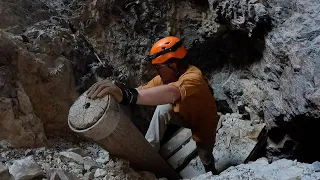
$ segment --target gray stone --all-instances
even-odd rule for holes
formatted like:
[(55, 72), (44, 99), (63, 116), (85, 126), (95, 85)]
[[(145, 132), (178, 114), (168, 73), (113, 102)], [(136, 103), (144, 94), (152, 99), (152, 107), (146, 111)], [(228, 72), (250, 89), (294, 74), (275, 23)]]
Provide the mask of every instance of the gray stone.
[(102, 179), (105, 180), (115, 180), (117, 178), (113, 176), (109, 174), (108, 174)]
[(37, 164), (34, 160), (32, 156), (29, 156), (24, 159), (19, 160), (15, 160), (12, 166), (9, 167), (9, 171), (11, 175), (13, 175), (16, 180), (28, 180), (39, 176), (43, 174), (43, 172), (39, 164)]
[(109, 152), (103, 149), (101, 149), (101, 151), (100, 149), (98, 153), (100, 158), (104, 158), (109, 159)]
[(88, 172), (84, 174), (83, 179), (84, 180), (90, 180), (94, 179), (94, 173), (96, 172)]
[(80, 180), (80, 178), (78, 178), (69, 173), (62, 170), (57, 170), (51, 175), (50, 180)]
[(95, 179), (96, 178), (100, 177), (104, 177), (107, 173), (107, 171), (103, 169), (98, 168), (98, 170), (97, 168), (94, 174)]
[(96, 162), (100, 163), (105, 164), (109, 161), (109, 158), (105, 158), (99, 157), (100, 158), (96, 159)]
[(318, 161), (316, 161), (312, 163), (313, 167), (314, 167), (314, 171), (319, 172), (320, 170), (320, 162)]
[(11, 146), (9, 142), (6, 140), (0, 140), (0, 147), (4, 149), (6, 149)]
[(35, 154), (36, 156), (40, 156), (44, 155), (46, 148), (44, 147), (40, 147), (42, 148), (38, 148), (35, 150)]
[(99, 149), (92, 147), (88, 147), (86, 148), (91, 154), (95, 154), (96, 155), (99, 151)]
[(88, 156), (87, 152), (84, 150), (80, 148), (70, 148), (72, 149), (68, 149), (68, 151), (73, 152), (82, 156), (83, 157)]
[(65, 161), (71, 161), (75, 162), (79, 164), (83, 164), (84, 162), (84, 161), (83, 157), (78, 154), (77, 154), (73, 152), (63, 151), (65, 152), (60, 152), (59, 154), (61, 159)]
[[(264, 143), (267, 134), (263, 131), (265, 127), (264, 123), (253, 125), (250, 121), (246, 120), (242, 120), (240, 114), (232, 113), (234, 114), (230, 114), (222, 115), (220, 119), (221, 127), (217, 130), (215, 146), (212, 153), (215, 159), (215, 165), (218, 172), (224, 171), (226, 169), (231, 165), (238, 165), (244, 163), (249, 160), (256, 158), (251, 155), (256, 154)], [(180, 175), (184, 175), (188, 176), (206, 173), (199, 157), (197, 156), (194, 160), (190, 161), (188, 165)], [(187, 170), (191, 173), (186, 173)], [(190, 171), (194, 171), (193, 174)]]
[(25, 156), (28, 156), (32, 154), (32, 149), (27, 149), (25, 152)]
[(99, 168), (100, 166), (90, 157), (84, 157), (84, 169), (87, 170), (91, 171), (91, 170), (95, 168)]
[(75, 175), (79, 175), (82, 174), (84, 168), (82, 164), (81, 165), (74, 162), (70, 162), (69, 161), (68, 166), (71, 170), (68, 172), (75, 174)]
[(48, 172), (50, 169), (51, 168), (49, 163), (43, 163), (41, 164), (42, 168), (42, 170), (43, 168), (45, 172)]

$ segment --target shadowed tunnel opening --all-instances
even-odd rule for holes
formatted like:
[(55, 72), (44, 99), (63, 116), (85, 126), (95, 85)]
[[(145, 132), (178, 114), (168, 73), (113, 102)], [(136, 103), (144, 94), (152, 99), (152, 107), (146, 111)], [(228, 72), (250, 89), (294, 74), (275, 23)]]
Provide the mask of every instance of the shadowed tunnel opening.
[(245, 68), (255, 62), (259, 61), (262, 57), (262, 51), (264, 50), (265, 44), (264, 39), (260, 39), (252, 36), (250, 38), (246, 31), (240, 30), (226, 30), (219, 33), (203, 42), (197, 42), (193, 44), (191, 48), (188, 49), (188, 53), (186, 58), (189, 63), (197, 66), (203, 71), (209, 73), (216, 69), (220, 68), (226, 65), (239, 69)]
[(300, 162), (311, 163), (315, 161), (320, 161), (320, 148), (317, 144), (320, 133), (319, 129), (320, 125), (320, 118), (314, 118), (302, 115), (300, 115), (293, 118), (290, 122), (286, 122), (278, 119), (277, 123), (278, 127), (272, 128), (269, 132), (269, 137), (273, 142), (277, 144), (282, 143), (280, 150), (274, 155), (281, 155), (287, 158), (291, 159), (295, 159)]

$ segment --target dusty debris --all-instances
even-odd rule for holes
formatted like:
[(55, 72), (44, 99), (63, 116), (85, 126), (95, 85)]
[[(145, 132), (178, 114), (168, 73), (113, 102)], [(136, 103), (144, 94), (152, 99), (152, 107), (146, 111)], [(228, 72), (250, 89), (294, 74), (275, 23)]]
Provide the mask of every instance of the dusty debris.
[[(110, 158), (109, 153), (96, 144), (88, 142), (78, 143), (73, 143), (60, 139), (50, 139), (48, 147), (44, 148), (37, 148), (30, 150), (23, 148), (17, 149), (13, 149), (9, 142), (0, 141), (0, 157), (5, 160), (2, 167), (0, 163), (0, 177), (5, 176), (7, 171), (6, 166), (10, 169), (10, 172), (17, 172), (17, 162), (24, 162), (33, 156), (27, 156), (24, 154), (34, 154), (34, 158), (31, 167), (36, 167), (37, 173), (33, 173), (34, 175), (38, 173), (47, 179), (53, 178), (55, 180), (59, 178), (62, 180), (71, 180), (72, 177), (77, 179), (86, 180), (93, 180), (95, 173), (99, 178), (101, 180), (107, 175), (115, 179), (130, 179), (134, 180), (149, 179), (151, 177), (155, 177), (154, 174), (147, 172), (139, 172), (132, 169), (128, 161), (114, 157)], [(104, 164), (96, 162), (103, 158), (108, 159)], [(82, 152), (84, 153), (77, 154), (71, 151), (71, 149), (75, 149), (79, 149), (75, 152)], [(24, 168), (19, 170), (20, 174), (29, 168)], [(82, 157), (80, 154), (87, 155), (89, 156)], [(19, 174), (15, 176), (23, 176)], [(3, 158), (7, 156), (7, 159)], [(29, 162), (33, 160), (30, 159)]]

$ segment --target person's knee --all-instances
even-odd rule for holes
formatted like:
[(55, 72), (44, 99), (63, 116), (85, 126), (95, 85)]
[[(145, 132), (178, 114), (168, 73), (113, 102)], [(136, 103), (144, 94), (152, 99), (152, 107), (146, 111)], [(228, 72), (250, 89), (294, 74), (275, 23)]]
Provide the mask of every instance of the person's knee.
[(168, 104), (164, 104), (166, 105), (158, 105), (154, 113), (155, 113), (156, 117), (157, 115), (159, 119), (160, 117), (160, 121), (161, 120), (165, 121), (166, 124), (169, 124), (170, 120), (169, 114), (171, 113), (172, 109), (172, 107)]
[(159, 115), (163, 115), (168, 114), (171, 110), (172, 112), (172, 107), (168, 104), (164, 104), (166, 105), (158, 105), (155, 111), (155, 113), (157, 113)]

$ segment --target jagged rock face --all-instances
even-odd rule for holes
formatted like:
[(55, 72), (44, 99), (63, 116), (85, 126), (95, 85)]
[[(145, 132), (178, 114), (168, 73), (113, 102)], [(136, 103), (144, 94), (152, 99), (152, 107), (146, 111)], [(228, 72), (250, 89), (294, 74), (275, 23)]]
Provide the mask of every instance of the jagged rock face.
[(320, 157), (314, 152), (319, 151), (309, 147), (312, 147), (310, 138), (316, 137), (320, 134), (311, 126), (317, 126), (319, 119), (319, 105), (318, 103), (320, 50), (319, 31), (320, 27), (318, 22), (320, 17), (318, 13), (319, 5), (315, 0), (294, 2), (288, 1), (267, 1), (269, 5), (268, 11), (273, 20), (273, 29), (267, 35), (265, 39), (265, 48), (263, 52), (263, 58), (245, 69), (229, 69), (225, 68), (214, 73), (211, 80), (216, 94), (216, 99), (228, 102), (229, 106), (232, 110), (250, 114), (251, 121), (266, 121), (270, 130), (273, 127), (279, 128), (275, 131), (283, 133), (272, 134), (279, 139), (270, 139), (270, 145), (268, 150), (281, 154), (285, 151), (288, 155), (285, 157), (290, 157), (294, 154), (301, 156), (299, 146), (308, 146), (309, 150), (304, 149), (302, 154), (311, 154), (306, 158), (299, 157), (298, 160), (311, 162)]
[(54, 14), (54, 12), (50, 9), (43, 3), (39, 1), (29, 1), (27, 2), (23, 0), (9, 1), (11, 0), (1, 0), (0, 3), (0, 16), (1, 18), (0, 29), (4, 29), (7, 31), (14, 33), (22, 33), (25, 29), (26, 27), (34, 24), (40, 21), (48, 19), (48, 18)]
[[(53, 17), (49, 19), (35, 24), (29, 27), (25, 24), (21, 24), (24, 29), (24, 33), (15, 35), (2, 31), (0, 33), (1, 60), (0, 63), (0, 87), (1, 95), (0, 108), (1, 138), (9, 139), (14, 145), (23, 147), (44, 145), (47, 136), (70, 136), (70, 132), (67, 126), (67, 117), (69, 108), (80, 92), (89, 87), (95, 80), (97, 74), (105, 78), (110, 75), (110, 69), (105, 66), (105, 72), (99, 74), (99, 68), (103, 68), (96, 65), (98, 61), (85, 37), (78, 33), (73, 33), (67, 21), (57, 17)], [(29, 16), (28, 12), (34, 12), (33, 5), (37, 3), (33, 1), (26, 11), (26, 16)], [(10, 18), (14, 19), (24, 18), (19, 14)], [(5, 29), (13, 30), (9, 26)], [(48, 8), (44, 3), (41, 6)], [(3, 16), (3, 18), (8, 18), (8, 16)]]
[(15, 145), (27, 146), (31, 145), (32, 146), (43, 144), (46, 139), (44, 132), (42, 123), (40, 119), (34, 114), (33, 107), (27, 94), (21, 82), (17, 78), (17, 74), (16, 67), (18, 63), (18, 59), (24, 60), (28, 58), (28, 54), (21, 49), (21, 51), (18, 50), (19, 45), (23, 46), (21, 42), (15, 40), (13, 36), (9, 37), (9, 35), (2, 31), (0, 33), (0, 44), (2, 57), (1, 66), (0, 91), (1, 89), (0, 118), (1, 127), (0, 138), (10, 139)]

